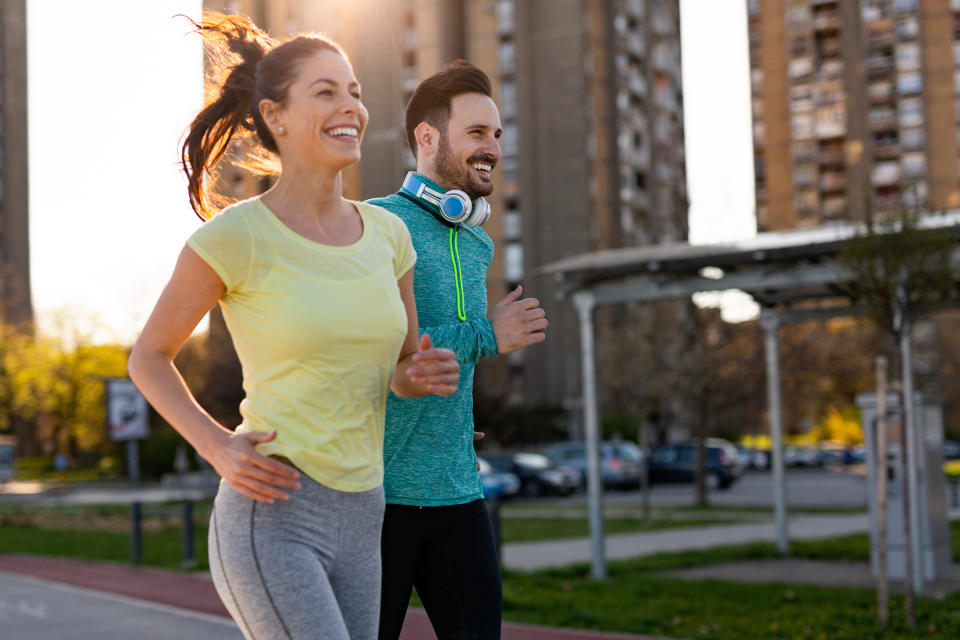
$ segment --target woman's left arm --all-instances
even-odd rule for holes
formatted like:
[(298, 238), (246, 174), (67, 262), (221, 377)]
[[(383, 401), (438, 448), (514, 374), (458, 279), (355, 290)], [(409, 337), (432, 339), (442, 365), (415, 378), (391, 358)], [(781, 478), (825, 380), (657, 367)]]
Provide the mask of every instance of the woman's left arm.
[(412, 267), (397, 282), (407, 315), (408, 329), (397, 365), (391, 381), (391, 389), (399, 397), (416, 397), (434, 394), (441, 396), (452, 396), (457, 392), (459, 377), (459, 365), (451, 349), (432, 348), (430, 336), (426, 333), (418, 339), (419, 328), (413, 288), (413, 271)]

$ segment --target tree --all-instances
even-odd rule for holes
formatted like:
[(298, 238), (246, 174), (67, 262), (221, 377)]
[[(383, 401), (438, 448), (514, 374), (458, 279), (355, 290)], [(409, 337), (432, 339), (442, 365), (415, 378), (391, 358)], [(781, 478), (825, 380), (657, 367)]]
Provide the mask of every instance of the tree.
[[(916, 320), (954, 295), (955, 290), (953, 270), (953, 238), (945, 231), (925, 227), (921, 208), (915, 204), (886, 215), (875, 215), (869, 206), (863, 231), (848, 241), (839, 256), (839, 263), (848, 270), (850, 277), (845, 289), (852, 301), (864, 308), (866, 315), (891, 337), (899, 350), (895, 351), (900, 380), (901, 407), (909, 425), (912, 418), (912, 382), (910, 332)], [(913, 583), (914, 563), (922, 561), (913, 554), (912, 537), (921, 534), (911, 526), (908, 474), (902, 476), (903, 486), (907, 576), (906, 584), (906, 610), (909, 627), (916, 624)], [(902, 446), (907, 458), (917, 453), (911, 451), (917, 441), (910, 437), (909, 428), (902, 430)], [(885, 460), (885, 452), (881, 452), (880, 460)]]

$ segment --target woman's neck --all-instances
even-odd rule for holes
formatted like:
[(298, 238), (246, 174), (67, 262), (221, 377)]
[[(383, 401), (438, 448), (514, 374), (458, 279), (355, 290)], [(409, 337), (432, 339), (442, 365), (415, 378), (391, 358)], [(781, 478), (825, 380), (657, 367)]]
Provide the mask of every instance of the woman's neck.
[(321, 222), (341, 215), (347, 202), (342, 195), (342, 183), (341, 172), (313, 171), (308, 172), (295, 168), (285, 168), (275, 184), (263, 197), (264, 203), (278, 215), (286, 219), (298, 218)]

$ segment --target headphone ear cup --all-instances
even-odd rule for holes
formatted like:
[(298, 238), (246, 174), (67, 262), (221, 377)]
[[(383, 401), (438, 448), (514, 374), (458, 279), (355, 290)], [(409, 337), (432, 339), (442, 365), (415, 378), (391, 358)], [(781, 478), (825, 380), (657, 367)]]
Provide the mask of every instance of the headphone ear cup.
[(491, 209), (489, 203), (482, 197), (472, 201), (472, 212), (465, 222), (468, 226), (479, 227), (485, 224), (489, 220)]
[(454, 223), (459, 223), (469, 219), (473, 210), (473, 206), (472, 202), (465, 192), (458, 190), (450, 190), (445, 193), (440, 202), (439, 209), (445, 218)]

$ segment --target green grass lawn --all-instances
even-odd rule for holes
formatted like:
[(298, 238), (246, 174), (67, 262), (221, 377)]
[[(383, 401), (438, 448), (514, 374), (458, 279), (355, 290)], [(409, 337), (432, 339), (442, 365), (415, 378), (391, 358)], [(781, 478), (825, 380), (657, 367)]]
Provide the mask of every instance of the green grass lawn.
[[(832, 588), (796, 585), (753, 585), (712, 580), (690, 581), (670, 577), (671, 570), (708, 564), (780, 557), (773, 544), (757, 543), (700, 551), (664, 554), (609, 564), (609, 578), (599, 582), (590, 579), (587, 565), (528, 573), (504, 571), (504, 619), (526, 623), (662, 635), (667, 637), (725, 640), (763, 638), (877, 639), (960, 638), (960, 592), (940, 601), (922, 598), (918, 602), (919, 628), (908, 632), (904, 622), (902, 597), (895, 597), (891, 605), (892, 625), (885, 635), (875, 628), (875, 595), (872, 589)], [(11, 512), (0, 513), (0, 553), (32, 553), (119, 562), (129, 561), (129, 532), (74, 529), (56, 530), (11, 524)], [(834, 560), (865, 561), (868, 555), (868, 536), (863, 534), (818, 541), (793, 542), (791, 549), (794, 557)], [(179, 569), (181, 561), (180, 528), (165, 527), (144, 533), (144, 564)], [(586, 521), (566, 518), (504, 519), (505, 526), (514, 527), (508, 534), (518, 540), (539, 531), (569, 527), (563, 534), (583, 535)], [(61, 507), (57, 510), (84, 518), (92, 514), (109, 517), (125, 515), (115, 508)], [(196, 536), (197, 569), (207, 569), (204, 517), (199, 515)], [(951, 524), (954, 555), (960, 561), (960, 521)], [(608, 519), (608, 532), (642, 522), (623, 518)], [(162, 518), (171, 505), (153, 507), (154, 519)]]

